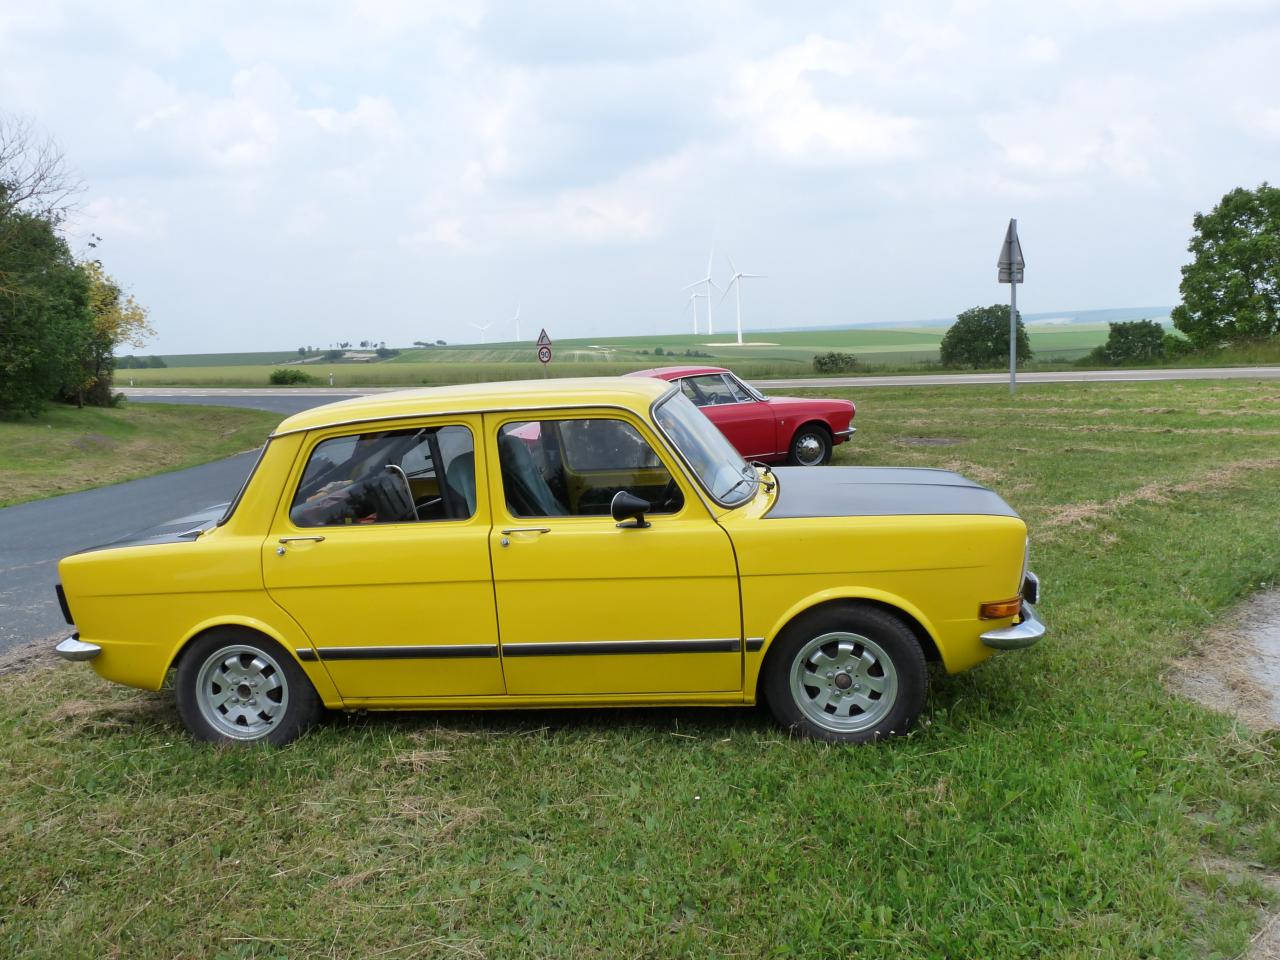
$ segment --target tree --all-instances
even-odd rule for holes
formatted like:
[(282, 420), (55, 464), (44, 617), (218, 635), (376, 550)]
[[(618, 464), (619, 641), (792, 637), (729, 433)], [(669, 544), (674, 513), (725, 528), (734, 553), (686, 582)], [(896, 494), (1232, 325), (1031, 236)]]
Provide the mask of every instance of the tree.
[(1255, 191), (1237, 188), (1226, 194), (1208, 215), (1197, 213), (1193, 220), (1194, 233), (1188, 248), (1195, 259), (1183, 267), (1180, 288), (1183, 302), (1172, 313), (1174, 325), (1198, 348), (1217, 347), (1229, 342), (1270, 337), (1280, 333), (1280, 189), (1263, 182)]
[(0, 412), (25, 412), (35, 414), (66, 385), (75, 382), (79, 374), (77, 347), (88, 339), (92, 326), (88, 281), (50, 221), (31, 214), (9, 210), (0, 223), (0, 322)]
[[(941, 346), (941, 362), (948, 366), (992, 367), (1007, 364), (1009, 352), (1009, 307), (997, 304), (986, 307), (975, 307), (960, 313), (955, 322), (944, 335)], [(1032, 358), (1032, 352), (1020, 312), (1016, 318), (1017, 332), (1017, 359), (1019, 365)]]
[(78, 368), (77, 374), (63, 386), (63, 397), (82, 406), (86, 401), (93, 405), (110, 405), (112, 400), (111, 390), (115, 349), (125, 344), (140, 348), (154, 332), (147, 322), (147, 311), (129, 294), (125, 294), (117, 282), (106, 273), (99, 261), (87, 261), (79, 265), (88, 286), (91, 323), (74, 346)]

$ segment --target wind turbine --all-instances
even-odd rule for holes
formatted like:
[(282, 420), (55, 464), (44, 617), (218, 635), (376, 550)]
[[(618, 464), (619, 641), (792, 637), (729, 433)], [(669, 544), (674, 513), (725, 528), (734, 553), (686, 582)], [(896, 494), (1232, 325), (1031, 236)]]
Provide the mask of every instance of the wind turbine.
[(708, 300), (708, 335), (714, 335), (714, 330), (711, 289), (719, 289), (712, 279), (712, 267), (714, 252), (713, 249), (709, 255), (706, 276), (682, 288), (688, 290), (706, 283), (707, 287), (705, 295)]
[(513, 319), (515, 326), (515, 339), (518, 343), (521, 339), (520, 330), (520, 307), (518, 304)]
[(762, 278), (766, 275), (751, 274), (738, 271), (730, 258), (729, 262), (732, 273), (731, 278), (726, 287), (721, 299), (723, 301), (731, 289), (736, 289), (737, 325), (737, 342), (740, 346), (743, 342), (741, 316), (741, 280), (745, 278)]
[(692, 304), (693, 320), (693, 335), (698, 336), (698, 323), (697, 300), (708, 295), (696, 291), (691, 294), (686, 302), (686, 310)]
[(484, 324), (472, 323), (470, 325), (480, 331), (480, 342), (482, 345), (486, 343), (485, 334), (488, 329), (493, 325), (493, 321)]

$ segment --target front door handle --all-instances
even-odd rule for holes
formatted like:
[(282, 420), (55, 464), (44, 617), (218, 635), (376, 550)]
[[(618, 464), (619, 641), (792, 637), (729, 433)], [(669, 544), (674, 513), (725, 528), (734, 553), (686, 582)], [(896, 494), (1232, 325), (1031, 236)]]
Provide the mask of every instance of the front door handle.
[(501, 530), (500, 546), (507, 547), (511, 544), (510, 534), (536, 534), (540, 535), (550, 532), (550, 528), (544, 527), (527, 527), (525, 528), (509, 528)]
[(291, 542), (298, 541), (304, 541), (321, 542), (325, 540), (325, 537), (321, 535), (301, 535), (297, 536), (292, 536), (280, 537), (278, 540), (279, 545), (276, 550), (277, 556), (284, 556), (286, 551), (285, 545)]

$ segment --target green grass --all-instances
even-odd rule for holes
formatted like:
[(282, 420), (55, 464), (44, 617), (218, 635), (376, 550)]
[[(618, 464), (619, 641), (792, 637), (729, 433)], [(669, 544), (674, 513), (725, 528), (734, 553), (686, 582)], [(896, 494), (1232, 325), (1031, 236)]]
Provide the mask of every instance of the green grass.
[[(1280, 411), (1274, 383), (1231, 382), (1027, 385), (1013, 401), (1001, 387), (885, 389), (860, 395), (857, 441), (838, 448), (838, 462), (954, 467), (993, 486), (1029, 519), (1050, 636), (1039, 646), (955, 677), (937, 676), (923, 726), (908, 739), (852, 750), (787, 739), (760, 711), (642, 710), (337, 717), (286, 750), (235, 751), (195, 745), (183, 735), (169, 697), (107, 685), (80, 664), (0, 676), (0, 954), (40, 957), (736, 957), (1232, 958), (1245, 948), (1268, 896), (1247, 869), (1224, 871), (1224, 859), (1280, 869), (1280, 735), (1254, 733), (1166, 692), (1162, 679), (1170, 661), (1202, 645), (1235, 600), (1280, 575), (1274, 489), (1280, 479)], [(915, 438), (955, 441), (950, 446), (916, 446)]]
[(255, 410), (206, 406), (142, 404), (111, 409), (49, 405), (40, 416), (0, 420), (0, 507), (200, 464), (259, 446), (282, 416)]

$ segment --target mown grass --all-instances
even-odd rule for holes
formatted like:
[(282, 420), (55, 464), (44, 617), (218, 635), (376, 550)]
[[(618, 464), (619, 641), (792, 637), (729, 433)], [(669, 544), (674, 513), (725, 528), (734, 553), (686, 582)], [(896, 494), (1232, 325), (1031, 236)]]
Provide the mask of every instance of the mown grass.
[(739, 957), (1228, 958), (1244, 949), (1269, 895), (1247, 871), (1225, 871), (1225, 860), (1280, 869), (1280, 736), (1254, 733), (1166, 692), (1162, 675), (1237, 599), (1280, 575), (1275, 488), (1280, 475), (1280, 396), (1274, 383), (1030, 384), (1012, 401), (1000, 387), (885, 389), (860, 394), (857, 441), (838, 449), (838, 462), (955, 467), (996, 487), (1029, 519), (1050, 635), (1042, 645), (956, 677), (937, 677), (923, 726), (908, 739), (855, 750), (789, 740), (758, 710), (656, 710), (337, 717), (290, 749), (229, 751), (194, 745), (182, 733), (169, 698), (106, 685), (81, 666), (59, 665), (0, 678), (0, 953), (38, 957)]
[(0, 507), (200, 464), (259, 446), (281, 418), (278, 414), (240, 408), (146, 404), (113, 408), (78, 408), (51, 404), (37, 417), (0, 418)]

